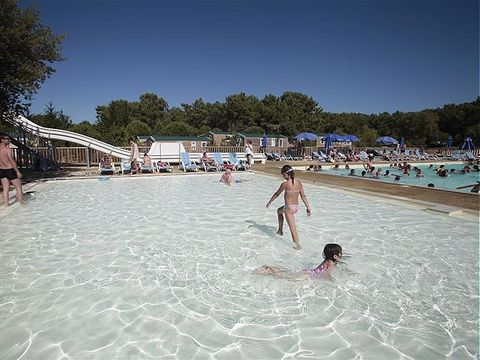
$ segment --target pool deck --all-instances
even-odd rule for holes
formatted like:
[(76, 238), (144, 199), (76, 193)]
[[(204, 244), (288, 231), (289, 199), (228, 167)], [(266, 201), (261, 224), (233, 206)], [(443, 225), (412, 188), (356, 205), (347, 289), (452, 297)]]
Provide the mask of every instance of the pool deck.
[[(479, 214), (480, 195), (473, 193), (463, 193), (439, 189), (412, 186), (403, 184), (388, 183), (357, 177), (344, 177), (318, 172), (296, 171), (296, 177), (307, 183), (323, 186), (328, 186), (366, 196), (371, 196), (406, 202), (412, 205), (428, 210), (447, 214), (452, 216), (463, 215), (473, 216), (478, 218)], [(56, 180), (63, 179), (99, 177), (98, 168), (94, 167), (66, 167), (55, 172), (43, 173), (26, 173), (23, 179), (25, 192), (38, 181), (48, 179)], [(281, 161), (275, 162), (269, 161), (265, 164), (256, 164), (252, 166), (252, 171), (280, 178), (280, 170), (282, 166), (288, 164), (294, 167), (305, 167), (318, 162), (301, 161)], [(134, 178), (140, 176), (166, 176), (186, 174), (175, 166), (172, 173), (152, 174), (144, 174), (132, 176), (126, 175), (114, 175), (109, 177), (129, 177)], [(200, 175), (205, 173), (201, 171), (197, 173), (188, 173), (188, 175)], [(375, 162), (375, 164), (384, 165), (390, 163)], [(15, 194), (12, 190), (10, 196), (14, 198)]]

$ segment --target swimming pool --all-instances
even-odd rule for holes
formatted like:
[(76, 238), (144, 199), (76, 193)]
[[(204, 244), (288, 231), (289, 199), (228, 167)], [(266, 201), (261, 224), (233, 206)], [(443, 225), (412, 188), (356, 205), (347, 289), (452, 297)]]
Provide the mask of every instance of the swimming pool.
[[(228, 187), (218, 183), (218, 176), (183, 176), (60, 181), (49, 182), (37, 185), (35, 196), (22, 208), (15, 206), (0, 212), (1, 239), (0, 302), (0, 359), (50, 359), (66, 357), (76, 359), (144, 358), (275, 359), (287, 358), (372, 359), (475, 359), (478, 355), (478, 222), (434, 214), (406, 207), (398, 203), (383, 203), (323, 187), (305, 185), (307, 195), (313, 206), (313, 216), (307, 219), (303, 209), (296, 215), (303, 250), (295, 252), (288, 232), (282, 237), (276, 235), (276, 206), (282, 205), (279, 198), (269, 210), (264, 206), (281, 180), (253, 174), (234, 175), (253, 180)], [(323, 280), (290, 281), (255, 274), (253, 270), (264, 264), (281, 266), (293, 271), (317, 265), (321, 260), (321, 250), (328, 241), (343, 245), (347, 265), (334, 271), (333, 281)]]
[[(470, 173), (460, 174), (459, 171), (466, 165), (457, 163), (444, 164), (448, 170), (453, 169), (457, 170), (446, 177), (439, 177), (434, 170), (442, 164), (438, 163), (429, 168), (429, 164), (412, 164), (412, 169), (409, 175), (404, 175), (401, 170), (392, 167), (388, 164), (374, 164), (375, 168), (380, 168), (383, 172), (378, 178), (367, 175), (363, 178), (372, 180), (393, 183), (399, 183), (411, 185), (427, 187), (430, 183), (434, 184), (434, 187), (444, 189), (461, 192), (470, 192), (471, 188), (461, 189), (457, 189), (457, 187), (474, 184), (480, 180), (480, 173), (472, 171)], [(339, 165), (339, 169), (333, 169), (331, 164), (322, 164), (322, 173), (341, 176), (349, 176), (351, 169), (355, 169), (355, 175), (361, 178), (361, 173), (364, 169), (362, 165), (352, 165), (349, 169), (345, 169), (345, 165)], [(417, 178), (413, 169), (414, 166), (420, 168), (424, 174), (424, 177)], [(386, 170), (390, 171), (391, 176), (384, 176)], [(305, 170), (305, 167), (294, 167), (298, 170)], [(400, 179), (395, 181), (395, 175), (399, 175)]]

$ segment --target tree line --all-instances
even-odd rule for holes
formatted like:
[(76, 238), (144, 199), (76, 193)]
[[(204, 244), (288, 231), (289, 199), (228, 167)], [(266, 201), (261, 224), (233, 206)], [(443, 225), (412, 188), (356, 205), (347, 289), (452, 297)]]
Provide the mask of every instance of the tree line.
[(372, 114), (350, 113), (331, 113), (323, 111), (322, 107), (310, 96), (297, 92), (286, 92), (280, 96), (266, 94), (262, 99), (243, 93), (227, 96), (223, 102), (206, 102), (199, 98), (191, 104), (170, 107), (165, 99), (155, 94), (147, 93), (140, 96), (139, 101), (113, 100), (109, 104), (96, 106), (96, 122), (84, 121), (74, 124), (70, 116), (49, 103), (41, 114), (28, 114), (29, 105), (33, 97), (44, 81), (54, 73), (53, 63), (65, 60), (60, 53), (64, 35), (55, 35), (48, 26), (40, 24), (38, 11), (31, 5), (20, 9), (18, 0), (0, 0), (0, 131), (11, 131), (5, 120), (22, 114), (41, 125), (78, 132), (118, 146), (126, 145), (128, 137), (139, 135), (201, 135), (209, 131), (260, 133), (277, 133), (292, 137), (300, 132), (353, 134), (359, 137), (361, 146), (372, 146), (378, 136), (383, 135), (406, 139), (408, 145), (427, 146), (438, 146), (445, 142), (448, 136), (452, 136), (456, 145), (460, 145), (465, 136), (470, 136), (476, 144), (480, 144), (480, 97), (472, 102), (461, 104), (449, 104), (437, 109), (426, 109), (421, 111)]
[(354, 134), (360, 138), (359, 146), (373, 146), (379, 136), (405, 137), (408, 145), (435, 147), (444, 145), (449, 135), (453, 137), (454, 145), (460, 146), (466, 136), (471, 136), (475, 144), (480, 144), (480, 98), (468, 103), (446, 105), (440, 108), (411, 112), (401, 112), (373, 114), (325, 112), (312, 97), (298, 92), (285, 92), (282, 96), (267, 95), (262, 99), (242, 93), (230, 95), (222, 102), (206, 103), (200, 98), (192, 103), (170, 108), (166, 100), (152, 93), (147, 93), (140, 96), (139, 101), (113, 100), (107, 105), (99, 105), (96, 109), (96, 123), (85, 121), (76, 124), (61, 110), (56, 110), (52, 104), (48, 104), (42, 114), (28, 115), (31, 120), (43, 126), (65, 129), (93, 137), (118, 146), (127, 145), (129, 136), (146, 135), (167, 135), (190, 136), (203, 135), (210, 131), (257, 133), (282, 134), (291, 138), (300, 132), (307, 131), (319, 134), (327, 133)]

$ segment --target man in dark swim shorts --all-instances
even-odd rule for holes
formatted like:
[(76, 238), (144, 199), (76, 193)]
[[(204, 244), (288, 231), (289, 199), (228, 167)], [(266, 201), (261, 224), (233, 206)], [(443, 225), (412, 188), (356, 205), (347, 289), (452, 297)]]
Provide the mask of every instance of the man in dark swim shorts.
[(20, 178), (21, 180), (22, 175), (19, 170), (13, 157), (12, 152), (9, 145), (10, 143), (10, 137), (6, 135), (0, 135), (0, 180), (3, 188), (2, 195), (4, 208), (9, 206), (9, 192), (10, 182), (15, 188), (18, 202), (23, 206), (23, 195), (21, 183)]

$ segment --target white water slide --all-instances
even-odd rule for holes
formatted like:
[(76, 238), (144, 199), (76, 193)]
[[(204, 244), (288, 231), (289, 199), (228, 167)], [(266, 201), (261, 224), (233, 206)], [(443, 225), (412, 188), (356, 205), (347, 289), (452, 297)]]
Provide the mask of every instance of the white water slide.
[(20, 116), (11, 121), (13, 124), (18, 126), (30, 133), (43, 138), (50, 139), (67, 141), (91, 148), (110, 155), (123, 159), (130, 159), (130, 151), (120, 148), (90, 137), (88, 136), (65, 130), (43, 127), (38, 125), (22, 116)]

